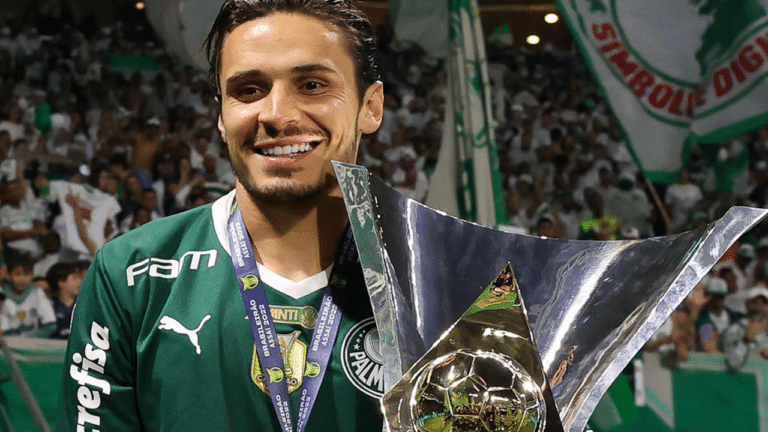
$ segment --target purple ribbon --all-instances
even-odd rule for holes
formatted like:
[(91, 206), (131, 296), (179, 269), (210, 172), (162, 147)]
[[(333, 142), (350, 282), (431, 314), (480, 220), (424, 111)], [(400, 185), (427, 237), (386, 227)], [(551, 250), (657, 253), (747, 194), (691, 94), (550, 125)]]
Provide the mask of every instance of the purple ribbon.
[[(259, 274), (250, 239), (239, 206), (235, 205), (229, 219), (227, 228), (231, 252), (231, 257), (246, 310), (248, 314), (257, 351), (272, 402), (283, 432), (293, 432), (293, 423), (284, 364), (280, 350), (278, 338), (272, 318), (263, 283)], [(351, 230), (347, 227), (341, 241), (329, 284), (326, 288), (307, 354), (307, 363), (319, 367), (319, 373), (315, 376), (305, 376), (300, 390), (300, 403), (296, 427), (297, 432), (304, 431), (326, 371), (340, 325), (342, 313), (334, 301), (330, 283), (337, 281), (343, 285), (352, 265), (358, 261)]]

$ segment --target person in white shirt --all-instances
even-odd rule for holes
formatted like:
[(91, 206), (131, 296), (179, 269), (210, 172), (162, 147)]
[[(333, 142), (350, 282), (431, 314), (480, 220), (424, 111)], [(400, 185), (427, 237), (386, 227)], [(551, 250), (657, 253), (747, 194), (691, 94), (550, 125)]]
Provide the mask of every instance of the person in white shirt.
[(696, 205), (704, 198), (701, 189), (695, 184), (690, 182), (690, 174), (685, 168), (681, 172), (681, 182), (670, 186), (667, 190), (665, 198), (665, 202), (668, 207), (672, 219), (673, 231), (678, 232), (684, 230), (689, 216)]

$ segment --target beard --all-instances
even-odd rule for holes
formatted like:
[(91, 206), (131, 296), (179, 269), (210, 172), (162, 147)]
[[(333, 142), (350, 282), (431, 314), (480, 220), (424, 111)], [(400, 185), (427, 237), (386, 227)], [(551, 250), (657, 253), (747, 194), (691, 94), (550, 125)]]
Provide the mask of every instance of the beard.
[(275, 169), (268, 173), (273, 179), (267, 184), (259, 184), (251, 178), (246, 165), (244, 161), (231, 159), (231, 163), (235, 176), (255, 202), (261, 202), (267, 204), (300, 204), (310, 202), (323, 195), (335, 186), (335, 178), (329, 174), (312, 183), (302, 183), (290, 178), (293, 170), (287, 169)]

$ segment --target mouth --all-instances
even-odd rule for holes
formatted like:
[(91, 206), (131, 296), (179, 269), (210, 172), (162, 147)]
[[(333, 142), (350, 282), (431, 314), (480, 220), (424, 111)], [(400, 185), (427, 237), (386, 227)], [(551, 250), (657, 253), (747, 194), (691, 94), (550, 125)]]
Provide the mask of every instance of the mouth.
[(255, 152), (263, 156), (276, 157), (291, 157), (301, 155), (310, 152), (319, 145), (320, 141), (309, 141), (311, 142), (306, 142), (283, 145), (264, 146), (256, 148)]

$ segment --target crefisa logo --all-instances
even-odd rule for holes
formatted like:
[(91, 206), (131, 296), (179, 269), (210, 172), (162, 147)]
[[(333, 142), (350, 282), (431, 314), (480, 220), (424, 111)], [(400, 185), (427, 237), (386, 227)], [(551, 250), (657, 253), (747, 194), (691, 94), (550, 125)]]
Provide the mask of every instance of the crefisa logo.
[(384, 393), (383, 368), (383, 361), (379, 344), (379, 336), (374, 319), (371, 317), (358, 323), (349, 330), (342, 343), (341, 350), (341, 355), (343, 370), (354, 386), (364, 393), (377, 399), (382, 397)]
[(660, 120), (681, 126), (689, 123), (693, 117), (701, 118), (714, 114), (731, 105), (764, 81), (768, 73), (768, 0), (717, 1), (699, 0), (566, 0), (578, 15), (574, 28), (584, 44), (594, 50), (593, 67), (604, 67), (638, 99), (646, 112)]

